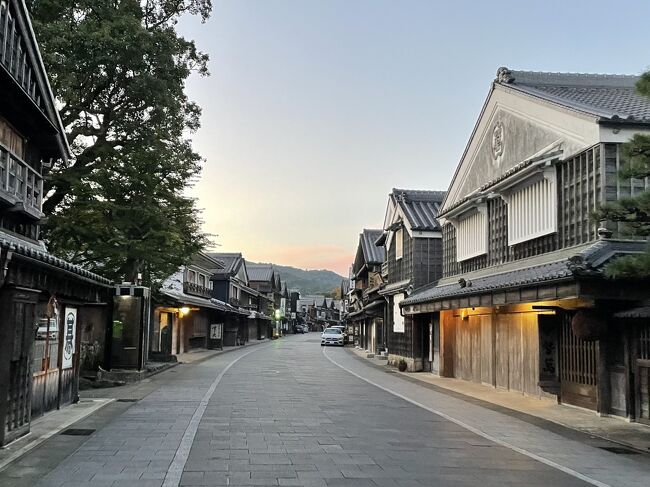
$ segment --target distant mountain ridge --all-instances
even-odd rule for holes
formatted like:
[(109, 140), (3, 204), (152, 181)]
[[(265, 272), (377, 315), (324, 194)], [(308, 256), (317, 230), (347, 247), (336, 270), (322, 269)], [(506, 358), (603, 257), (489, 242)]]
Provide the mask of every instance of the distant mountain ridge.
[(318, 294), (332, 296), (335, 289), (339, 288), (344, 277), (330, 270), (306, 270), (288, 266), (273, 264), (274, 267), (280, 272), (281, 280), (286, 283), (289, 289), (297, 289), (303, 294)]

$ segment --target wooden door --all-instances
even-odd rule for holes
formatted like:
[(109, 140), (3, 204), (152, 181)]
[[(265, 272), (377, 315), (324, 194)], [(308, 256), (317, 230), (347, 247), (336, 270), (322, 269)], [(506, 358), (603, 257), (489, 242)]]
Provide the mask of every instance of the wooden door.
[(37, 295), (36, 291), (9, 288), (0, 294), (0, 307), (3, 311), (0, 333), (0, 393), (3, 399), (0, 403), (0, 445), (6, 444), (28, 432), (31, 419), (31, 393), (32, 381), (30, 364), (35, 338), (35, 311)]
[(636, 335), (638, 355), (636, 361), (636, 419), (640, 422), (650, 424), (650, 321), (639, 325), (636, 329)]
[(598, 342), (581, 340), (572, 332), (571, 321), (572, 315), (566, 313), (562, 319), (562, 324), (560, 334), (560, 394), (562, 402), (594, 410), (597, 409), (598, 390), (597, 371)]

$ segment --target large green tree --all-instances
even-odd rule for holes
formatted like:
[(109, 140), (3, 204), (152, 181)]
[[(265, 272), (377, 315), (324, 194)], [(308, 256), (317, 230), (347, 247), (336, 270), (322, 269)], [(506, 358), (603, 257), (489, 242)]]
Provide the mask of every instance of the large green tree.
[(182, 38), (174, 28), (181, 15), (192, 14), (207, 20), (211, 10), (211, 0), (31, 0), (29, 5), (52, 85), (60, 105), (60, 113), (72, 152), (70, 161), (56, 163), (45, 186), (44, 212), (50, 217), (45, 232), (52, 251), (116, 280), (133, 280), (142, 272), (146, 284), (152, 284), (182, 264), (208, 241), (200, 229), (200, 217), (193, 200), (184, 195), (186, 187), (200, 174), (200, 157), (191, 148), (186, 136), (199, 127), (200, 108), (185, 95), (185, 81), (193, 71), (207, 76), (207, 56), (198, 51), (193, 41)]
[[(623, 223), (622, 230), (626, 235), (641, 237), (650, 237), (650, 190), (645, 190), (635, 195), (604, 206), (594, 215), (597, 220), (607, 220)], [(634, 178), (642, 179), (650, 177), (650, 134), (634, 134), (629, 142), (623, 144), (622, 149), (626, 162), (618, 174), (619, 178), (627, 180)], [(621, 257), (607, 266), (604, 272), (611, 277), (650, 278), (650, 247), (645, 253)], [(636, 85), (637, 92), (641, 95), (650, 98), (650, 72), (646, 72), (640, 78)]]

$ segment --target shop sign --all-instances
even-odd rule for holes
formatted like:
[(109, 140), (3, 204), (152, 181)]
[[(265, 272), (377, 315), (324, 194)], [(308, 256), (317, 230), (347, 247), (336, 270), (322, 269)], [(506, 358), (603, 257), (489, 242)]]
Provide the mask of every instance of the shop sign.
[(223, 339), (222, 338), (223, 332), (223, 323), (219, 323), (217, 324), (211, 324), (210, 327), (210, 339), (217, 340)]
[(70, 308), (66, 307), (64, 315), (63, 342), (63, 346), (62, 369), (68, 369), (73, 367), (73, 357), (75, 350), (75, 346), (77, 318), (77, 308)]

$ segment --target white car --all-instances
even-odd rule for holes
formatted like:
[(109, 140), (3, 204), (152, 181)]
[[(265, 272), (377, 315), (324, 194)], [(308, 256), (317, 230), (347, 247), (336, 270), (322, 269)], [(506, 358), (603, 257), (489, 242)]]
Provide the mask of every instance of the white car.
[(344, 335), (342, 331), (338, 328), (326, 328), (321, 335), (321, 346), (330, 345), (335, 345), (344, 346)]
[(50, 320), (49, 330), (48, 328), (47, 319), (39, 319), (39, 324), (36, 335), (36, 340), (46, 340), (48, 337), (48, 331), (49, 333), (49, 340), (56, 340), (58, 335), (58, 331), (55, 319)]

